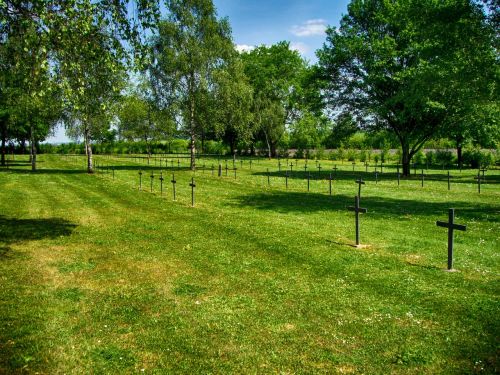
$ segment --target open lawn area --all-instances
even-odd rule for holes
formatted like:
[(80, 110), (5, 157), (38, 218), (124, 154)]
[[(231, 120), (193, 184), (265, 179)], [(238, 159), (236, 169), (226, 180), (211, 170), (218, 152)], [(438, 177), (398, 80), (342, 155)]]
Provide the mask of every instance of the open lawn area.
[[(31, 173), (27, 157), (16, 156), (0, 174), (0, 373), (84, 374), (97, 373), (284, 373), (447, 374), (494, 373), (500, 371), (500, 265), (499, 258), (500, 170), (487, 170), (478, 194), (477, 170), (451, 170), (451, 185), (448, 191), (447, 170), (426, 170), (422, 188), (421, 170), (398, 185), (395, 166), (386, 166), (376, 179), (372, 165), (367, 173), (364, 165), (328, 161), (310, 162), (305, 172), (303, 160), (293, 161), (292, 173), (286, 160), (268, 160), (236, 160), (236, 179), (230, 158), (227, 173), (222, 159), (222, 177), (217, 177), (217, 159), (199, 159), (196, 174), (187, 169), (187, 160), (168, 157), (168, 168), (157, 159), (145, 164), (146, 158), (96, 157), (98, 173), (89, 176), (84, 170), (84, 156), (39, 155), (37, 173)], [(467, 231), (455, 231), (454, 272), (447, 272), (447, 229), (436, 226), (436, 220), (447, 221), (449, 208), (455, 208), (455, 222), (467, 226)], [(347, 208), (354, 205), (358, 178), (363, 177), (360, 205), (369, 211), (360, 215), (360, 247), (354, 247), (354, 213)], [(175, 172), (177, 200), (173, 201), (171, 172)], [(191, 207), (191, 177), (195, 180), (195, 207)], [(331, 197), (328, 178), (331, 171), (333, 180)], [(143, 171), (141, 192), (139, 188), (139, 171)], [(165, 179), (160, 194), (160, 171)], [(311, 173), (309, 193), (306, 174)], [(287, 189), (284, 170), (289, 170)]]

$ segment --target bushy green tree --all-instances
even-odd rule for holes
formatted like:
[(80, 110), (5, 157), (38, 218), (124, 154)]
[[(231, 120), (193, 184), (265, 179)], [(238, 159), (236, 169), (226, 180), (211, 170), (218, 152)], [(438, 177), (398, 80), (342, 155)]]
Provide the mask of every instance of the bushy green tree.
[(357, 122), (369, 128), (386, 128), (395, 133), (400, 141), (402, 152), (403, 174), (408, 175), (411, 158), (423, 145), (446, 125), (457, 108), (470, 108), (472, 104), (489, 99), (497, 82), (491, 68), (498, 66), (492, 44), (492, 30), (488, 23), (482, 7), (469, 0), (352, 0), (348, 7), (348, 13), (342, 18), (339, 29), (328, 28), (326, 44), (318, 53), (323, 80), (327, 84), (325, 88), (325, 99), (331, 109), (341, 113), (347, 112), (355, 116)]
[(180, 120), (180, 125), (190, 139), (191, 163), (191, 168), (195, 169), (196, 140), (207, 130), (207, 111), (211, 110), (206, 104), (210, 102), (209, 97), (212, 91), (214, 79), (214, 72), (228, 60), (234, 51), (228, 19), (218, 19), (215, 8), (211, 0), (168, 0), (167, 5), (169, 12), (167, 18), (159, 23), (159, 32), (153, 39), (151, 43), (153, 56), (150, 71), (156, 101), (162, 109), (167, 109), (173, 112), (173, 118)]

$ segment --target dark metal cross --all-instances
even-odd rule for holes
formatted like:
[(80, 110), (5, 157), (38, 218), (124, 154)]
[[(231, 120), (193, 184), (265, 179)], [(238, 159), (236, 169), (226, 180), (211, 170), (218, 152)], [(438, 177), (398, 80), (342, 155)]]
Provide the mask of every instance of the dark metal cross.
[(353, 162), (352, 161), (353, 173), (355, 169), (355, 164), (357, 163)]
[(160, 172), (160, 178), (159, 176), (160, 186), (160, 192), (162, 196), (163, 190), (163, 183), (164, 179), (162, 175), (162, 172)]
[(288, 171), (285, 171), (285, 175), (286, 187), (288, 190)]
[(290, 172), (292, 175), (293, 171), (293, 163), (294, 162), (290, 163)]
[(308, 168), (307, 164), (308, 163), (304, 164), (304, 173), (308, 172), (307, 171), (307, 167)]
[(180, 168), (180, 162), (179, 158), (177, 162), (178, 168), (179, 170)]
[(151, 178), (150, 185), (150, 191), (153, 192), (153, 187), (154, 173), (155, 172), (151, 171), (150, 180)]
[(139, 173), (139, 190), (142, 190), (142, 170), (140, 170)]
[(243, 160), (240, 160), (240, 167), (242, 170), (243, 164)]
[(454, 242), (453, 231), (455, 230), (466, 231), (466, 226), (457, 224), (454, 223), (454, 209), (450, 208), (448, 212), (449, 216), (448, 222), (436, 221), (436, 226), (444, 227), (448, 228), (448, 270), (452, 270), (453, 262), (453, 248)]
[(192, 177), (192, 180), (190, 184), (188, 185), (191, 186), (192, 194), (192, 205), (194, 208), (195, 199), (194, 192), (194, 188), (195, 190), (196, 185), (194, 181), (194, 177)]
[(337, 175), (337, 167), (335, 164), (332, 169), (334, 172), (335, 178)]
[(485, 180), (485, 171), (488, 169), (484, 168), (481, 168), (480, 170), (482, 173), (482, 179)]
[(478, 175), (474, 178), (477, 179), (478, 183), (478, 192), (480, 195), (481, 189), (481, 180), (482, 178), (479, 172), (478, 171)]
[(450, 184), (450, 171), (448, 171), (447, 175), (448, 189), (449, 191), (451, 187)]
[(173, 185), (173, 199), (175, 202), (176, 198), (176, 182), (177, 182), (175, 178), (175, 174), (173, 172), (172, 176), (172, 180), (171, 181)]
[(307, 176), (307, 190), (309, 193), (310, 189), (310, 171)]
[(378, 184), (378, 173), (379, 172), (375, 171), (375, 176), (376, 184)]
[(359, 213), (366, 213), (368, 209), (359, 207), (359, 196), (355, 196), (355, 206), (349, 206), (349, 210), (354, 211), (355, 213), (355, 220), (356, 240), (356, 245), (360, 245), (359, 232)]
[(236, 180), (237, 176), (237, 169), (238, 168), (234, 167), (234, 177)]
[(331, 197), (332, 193), (332, 173), (330, 173), (329, 176), (329, 194)]
[(268, 186), (270, 186), (270, 179), (269, 168), (267, 168), (267, 174)]
[(321, 178), (321, 168), (322, 170), (321, 164), (318, 164), (317, 169), (318, 167), (318, 178)]
[(281, 169), (281, 161), (278, 161), (278, 170), (280, 173)]
[(222, 175), (222, 166), (219, 162), (218, 171), (218, 177), (221, 177)]
[(365, 184), (365, 180), (364, 182), (361, 177), (359, 179), (355, 181), (358, 185), (358, 197), (360, 197), (361, 191), (361, 185), (364, 185)]

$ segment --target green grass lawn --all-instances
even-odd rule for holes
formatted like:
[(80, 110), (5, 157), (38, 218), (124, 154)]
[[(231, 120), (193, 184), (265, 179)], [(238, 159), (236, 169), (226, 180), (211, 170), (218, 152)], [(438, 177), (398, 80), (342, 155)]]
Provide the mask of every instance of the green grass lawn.
[[(237, 162), (237, 178), (232, 170), (217, 178), (216, 159), (198, 161), (207, 170), (191, 173), (182, 159), (179, 169), (174, 158), (177, 200), (172, 201), (172, 167), (151, 161), (149, 166), (141, 159), (96, 157), (101, 172), (89, 176), (84, 171), (84, 158), (40, 155), (39, 171), (32, 174), (26, 158), (16, 156), (0, 174), (0, 373), (86, 374), (93, 373), (297, 373), (433, 374), (490, 373), (500, 372), (500, 272), (499, 255), (500, 171), (489, 170), (479, 195), (473, 171), (452, 171), (452, 184), (448, 192), (446, 170), (428, 170), (422, 187), (419, 173), (397, 184), (394, 167), (386, 167), (376, 183), (372, 166), (367, 174), (363, 165), (339, 164), (330, 196), (327, 177), (335, 163), (323, 160), (320, 179), (314, 161), (308, 164), (312, 177), (308, 193), (303, 160), (293, 167), (286, 189), (284, 172), (278, 173), (278, 161)], [(445, 272), (447, 260), (447, 230), (436, 226), (436, 220), (447, 220), (448, 208), (456, 208), (456, 223), (467, 225), (467, 232), (455, 232), (455, 272)], [(354, 204), (358, 176), (367, 181), (361, 192), (361, 206), (369, 210), (361, 216), (361, 241), (366, 247), (354, 248), (354, 214), (346, 208)], [(191, 177), (196, 181), (196, 204), (191, 208)], [(165, 176), (163, 192), (160, 196), (159, 171)], [(142, 173), (142, 191), (138, 191), (140, 169)], [(151, 169), (155, 175), (150, 193)]]

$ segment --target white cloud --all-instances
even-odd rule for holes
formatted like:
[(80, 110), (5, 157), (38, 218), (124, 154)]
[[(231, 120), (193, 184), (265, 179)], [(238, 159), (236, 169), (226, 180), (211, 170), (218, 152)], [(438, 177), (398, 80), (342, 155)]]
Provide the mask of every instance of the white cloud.
[(253, 51), (251, 50), (255, 49), (255, 46), (251, 45), (241, 44), (236, 44), (235, 47), (236, 49), (239, 53)]
[(295, 50), (304, 55), (305, 54), (310, 50), (309, 46), (304, 43), (300, 42), (292, 42), (290, 45), (290, 49)]
[(308, 20), (300, 25), (294, 25), (289, 31), (296, 36), (303, 37), (318, 35), (322, 35), (325, 33), (327, 26), (326, 20), (322, 19), (312, 19)]

